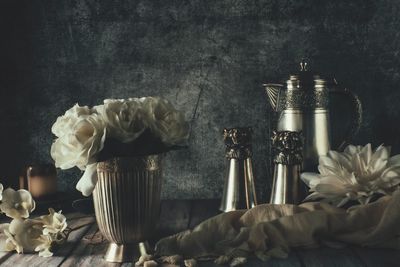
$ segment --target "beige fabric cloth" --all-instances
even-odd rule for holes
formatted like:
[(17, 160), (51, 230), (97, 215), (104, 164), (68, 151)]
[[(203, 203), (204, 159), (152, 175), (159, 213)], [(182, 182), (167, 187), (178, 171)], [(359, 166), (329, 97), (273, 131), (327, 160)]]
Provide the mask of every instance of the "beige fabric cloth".
[(400, 189), (391, 196), (386, 196), (371, 204), (353, 207), (347, 210), (334, 207), (324, 203), (315, 202), (302, 204), (298, 206), (292, 205), (278, 205), (268, 204), (260, 205), (248, 211), (244, 210), (235, 211), (218, 215), (203, 222), (192, 230), (188, 230), (160, 240), (156, 246), (156, 254), (161, 255), (171, 255), (178, 254), (188, 258), (195, 258), (199, 259), (212, 258), (228, 259), (239, 257), (247, 257), (254, 255), (263, 260), (273, 257), (286, 257), (290, 248), (308, 248), (317, 247), (322, 245), (333, 246), (349, 244), (371, 247), (393, 248), (400, 249)]

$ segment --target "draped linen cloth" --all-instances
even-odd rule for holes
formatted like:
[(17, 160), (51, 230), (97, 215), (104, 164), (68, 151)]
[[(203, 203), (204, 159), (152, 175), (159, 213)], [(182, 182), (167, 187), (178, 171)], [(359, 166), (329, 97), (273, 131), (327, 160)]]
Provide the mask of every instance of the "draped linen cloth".
[(348, 244), (367, 247), (400, 249), (400, 189), (391, 196), (386, 196), (373, 203), (351, 207), (347, 210), (335, 207), (325, 203), (311, 202), (298, 205), (281, 205), (267, 204), (259, 205), (249, 210), (240, 210), (220, 214), (201, 223), (192, 230), (188, 230), (162, 239), (156, 244), (156, 255), (181, 255), (186, 258), (205, 259), (217, 258), (221, 259), (226, 258), (225, 262), (234, 258), (255, 256), (263, 260), (273, 257), (286, 258), (290, 248), (313, 248), (321, 246), (328, 246), (335, 247)]

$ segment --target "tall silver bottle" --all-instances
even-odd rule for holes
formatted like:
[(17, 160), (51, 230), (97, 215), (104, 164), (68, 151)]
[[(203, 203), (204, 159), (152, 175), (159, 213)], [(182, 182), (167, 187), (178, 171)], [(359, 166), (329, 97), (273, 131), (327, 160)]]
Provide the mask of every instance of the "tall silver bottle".
[(304, 197), (302, 193), (304, 192), (303, 185), (301, 182), (300, 177), (302, 161), (302, 155), (303, 137), (301, 132), (287, 131), (274, 131), (271, 138), (274, 155), (273, 159), (274, 163), (273, 183), (270, 201), (271, 204), (298, 204)]
[(286, 87), (281, 84), (264, 84), (271, 106), (279, 114), (276, 131), (291, 131), (302, 132), (304, 137), (303, 160), (302, 165), (303, 171), (315, 171), (318, 164), (319, 156), (324, 155), (331, 149), (330, 144), (330, 116), (328, 107), (331, 92), (345, 97), (349, 99), (353, 105), (355, 112), (348, 117), (352, 119), (351, 129), (344, 129), (348, 134), (342, 144), (350, 140), (360, 127), (362, 115), (361, 103), (357, 96), (347, 89), (339, 89), (336, 84), (329, 84), (317, 75), (314, 75), (307, 70), (307, 63), (303, 61), (300, 65), (302, 70), (296, 75), (291, 75), (286, 83)]
[(225, 212), (242, 209), (249, 209), (257, 205), (257, 201), (255, 187), (252, 164), (252, 154), (251, 141), (252, 129), (249, 127), (242, 127), (240, 128), (236, 128), (224, 129), (223, 134), (226, 147), (226, 159), (227, 167), (223, 195), (221, 203), (220, 210)]

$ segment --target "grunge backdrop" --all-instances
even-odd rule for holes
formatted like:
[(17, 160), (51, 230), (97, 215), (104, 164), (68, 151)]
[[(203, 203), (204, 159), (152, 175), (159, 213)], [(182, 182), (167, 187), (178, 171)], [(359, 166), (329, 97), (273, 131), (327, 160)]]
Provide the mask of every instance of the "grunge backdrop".
[[(400, 152), (400, 89), (400, 2), (395, 0), (362, 0), (340, 1), (302, 0), (254, 0), (246, 1), (224, 0), (219, 1), (205, 0), (176, 1), (78, 0), (5, 0), (0, 3), (0, 44), (1, 92), (0, 119), (1, 179), (3, 183), (15, 184), (23, 166), (31, 162), (50, 161), (49, 151), (52, 141), (51, 126), (57, 117), (74, 104), (89, 105), (100, 103), (103, 99), (155, 95), (166, 97), (185, 113), (192, 126), (189, 149), (170, 153), (167, 158), (163, 194), (165, 198), (211, 198), (220, 197), (223, 183), (224, 153), (221, 130), (229, 126), (254, 126), (254, 157), (255, 173), (262, 198), (267, 198), (271, 185), (269, 170), (269, 132), (273, 126), (270, 121), (272, 114), (261, 84), (265, 82), (280, 82), (297, 69), (297, 64), (303, 56), (309, 58), (312, 68), (328, 77), (333, 77), (359, 95), (364, 105), (364, 124), (354, 143), (392, 144), (394, 152)], [(76, 170), (60, 172), (60, 190), (72, 192), (80, 173)], [(343, 124), (349, 111), (339, 101), (332, 108), (332, 113), (339, 114)], [(333, 131), (343, 128), (335, 125)]]

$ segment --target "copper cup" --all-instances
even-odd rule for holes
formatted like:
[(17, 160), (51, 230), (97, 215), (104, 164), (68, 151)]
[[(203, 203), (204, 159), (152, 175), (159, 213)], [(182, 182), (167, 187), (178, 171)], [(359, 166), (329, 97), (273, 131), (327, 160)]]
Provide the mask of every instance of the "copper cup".
[(34, 198), (40, 198), (45, 197), (56, 194), (57, 190), (57, 174), (56, 167), (52, 164), (34, 164), (27, 167), (26, 173), (26, 177), (22, 176), (20, 178), (20, 189), (27, 189), (31, 193)]

